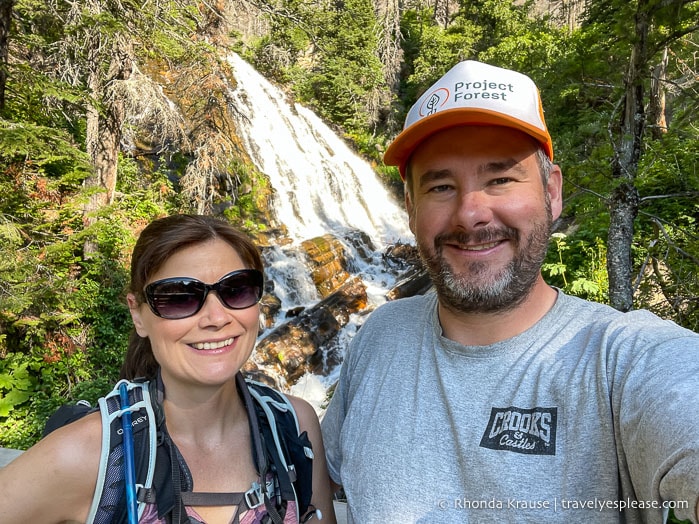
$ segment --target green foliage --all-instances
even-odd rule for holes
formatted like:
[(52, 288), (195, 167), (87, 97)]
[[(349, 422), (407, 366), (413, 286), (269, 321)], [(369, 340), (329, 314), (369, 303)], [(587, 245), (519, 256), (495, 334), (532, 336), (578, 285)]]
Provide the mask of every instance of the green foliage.
[[(86, 168), (83, 154), (76, 147), (61, 149), (60, 132), (26, 125), (14, 126), (7, 124), (11, 131), (0, 134), (6, 145), (0, 158), (0, 189), (13, 197), (0, 200), (0, 339), (2, 396), (0, 400), (0, 445), (21, 448), (31, 445), (38, 437), (46, 417), (62, 402), (83, 398), (92, 401), (105, 393), (117, 378), (132, 322), (122, 296), (127, 280), (128, 254), (142, 225), (177, 208), (172, 186), (164, 173), (139, 174), (136, 163), (125, 158), (120, 165), (120, 197), (112, 207), (102, 209), (93, 225), (85, 230), (80, 213), (83, 198), (80, 183)], [(83, 257), (82, 249), (86, 238), (96, 242), (97, 251), (91, 258)], [(22, 141), (20, 132), (28, 134)], [(34, 162), (21, 161), (31, 157)]]
[(647, 307), (694, 330), (699, 330), (699, 310), (695, 298), (699, 283), (697, 268), (699, 261), (699, 239), (697, 235), (697, 220), (699, 216), (699, 180), (696, 151), (699, 146), (699, 133), (677, 135), (671, 131), (658, 140), (650, 141), (639, 168), (638, 185), (642, 200), (637, 236), (637, 264), (642, 277), (638, 282), (638, 307)]
[[(190, 208), (177, 186), (192, 155), (183, 144), (163, 144), (163, 153), (136, 157), (120, 155), (115, 201), (95, 212), (89, 228), (82, 214), (90, 193), (81, 185), (92, 173), (86, 144), (88, 108), (103, 110), (116, 91), (95, 92), (87, 79), (122, 81), (109, 75), (116, 56), (130, 48), (133, 67), (158, 79), (168, 96), (181, 84), (193, 86), (203, 77), (202, 88), (186, 90), (191, 99), (177, 100), (184, 110), (216, 120), (207, 96), (197, 96), (220, 71), (216, 14), (203, 16), (199, 4), (178, 0), (89, 4), (19, 0), (15, 1), (5, 106), (0, 114), (0, 402), (0, 445), (23, 448), (36, 441), (46, 416), (61, 402), (83, 398), (93, 401), (108, 390), (115, 381), (132, 324), (124, 300), (131, 248), (140, 229), (154, 218)], [(479, 0), (449, 5), (457, 10), (438, 16), (428, 4), (401, 4), (400, 19), (400, 85), (397, 93), (389, 92), (382, 65), (383, 28), (372, 1), (350, 0), (333, 4), (285, 0), (261, 4), (270, 30), (263, 35), (242, 35), (236, 45), (258, 68), (335, 126), (388, 178), (398, 179), (397, 170), (381, 165), (380, 152), (396, 131), (395, 125), (422, 91), (459, 60), (476, 59), (524, 71), (535, 79), (541, 90), (556, 157), (564, 172), (564, 210), (544, 268), (547, 280), (569, 293), (601, 302), (607, 301), (606, 242), (608, 196), (615, 185), (610, 169), (615, 155), (613, 131), (618, 124), (631, 45), (635, 40), (634, 15), (637, 4), (619, 0), (586, 2), (587, 10), (578, 27), (562, 27), (549, 18), (533, 16), (530, 2)], [(692, 28), (698, 17), (699, 2), (650, 2), (649, 66), (657, 64), (665, 45), (670, 45), (667, 82), (669, 129), (659, 138), (646, 135), (636, 182), (642, 201), (634, 238), (633, 261), (637, 307), (646, 307), (695, 330), (699, 329), (698, 230), (699, 184), (697, 164), (696, 93), (690, 89), (699, 34)], [(270, 191), (267, 179), (243, 160), (231, 158), (222, 167), (235, 183), (235, 195), (222, 195), (213, 203), (224, 216), (253, 234), (264, 232)], [(129, 130), (151, 139), (152, 128)], [(87, 241), (97, 247), (88, 257), (83, 250)], [(99, 12), (87, 10), (92, 4), (104, 7)]]
[(671, 509), (668, 516), (667, 521), (666, 519), (667, 524), (691, 524), (691, 520), (679, 520), (675, 515), (673, 510)]
[(253, 235), (266, 229), (265, 220), (260, 218), (268, 207), (268, 198), (271, 192), (268, 179), (263, 175), (252, 165), (238, 161), (232, 161), (230, 170), (240, 182), (237, 198), (226, 205), (223, 214), (230, 221)]
[(2, 362), (2, 373), (0, 373), (0, 417), (7, 417), (13, 409), (29, 400), (32, 395), (36, 382), (30, 374), (27, 368), (30, 363), (25, 360), (10, 357), (5, 358)]
[[(18, 0), (14, 6), (12, 42), (5, 102), (0, 121), (0, 271), (0, 445), (23, 449), (37, 441), (46, 418), (62, 402), (84, 398), (92, 402), (109, 390), (117, 377), (132, 324), (124, 299), (130, 253), (139, 230), (156, 217), (187, 209), (175, 187), (186, 166), (185, 153), (136, 158), (119, 157), (116, 193), (112, 203), (99, 209), (85, 221), (84, 210), (92, 189), (83, 188), (83, 182), (93, 174), (86, 145), (87, 108), (102, 109), (118, 91), (93, 92), (88, 80), (93, 72), (117, 82), (122, 79), (109, 76), (116, 56), (128, 49), (135, 51), (132, 59), (184, 60), (186, 64), (208, 62), (202, 58), (213, 56), (211, 45), (190, 39), (202, 19), (197, 7), (187, 2), (170, 1), (145, 4), (135, 2), (80, 4)], [(87, 255), (84, 250), (87, 242), (96, 248)]]
[(0, 419), (2, 423), (0, 434), (0, 446), (20, 449), (24, 449), (34, 443), (39, 436), (46, 418), (62, 403), (66, 390), (66, 384), (84, 378), (85, 363), (83, 354), (78, 351), (71, 352), (59, 347), (59, 339), (50, 341), (45, 351), (39, 348), (32, 350), (29, 355), (21, 353), (8, 353), (0, 363)]
[(428, 8), (415, 11), (409, 10), (401, 20), (401, 31), (405, 38), (404, 46), (406, 62), (411, 73), (406, 79), (402, 89), (405, 104), (408, 108), (420, 95), (430, 85), (455, 64), (459, 61), (473, 57), (478, 40), (482, 33), (481, 28), (462, 16), (457, 16), (457, 22), (446, 30), (437, 24)]
[[(35, 175), (50, 177), (47, 181), (47, 191), (76, 188), (89, 173), (90, 167), (86, 155), (77, 148), (75, 143), (69, 135), (63, 130), (21, 122), (14, 122), (0, 119), (0, 159), (9, 164), (20, 162), (24, 162), (26, 158), (32, 159), (31, 163), (22, 167), (31, 169)], [(57, 182), (50, 186), (49, 181)]]
[[(315, 110), (322, 118), (339, 125), (349, 133), (366, 131), (374, 123), (369, 112), (375, 94), (384, 87), (382, 65), (377, 56), (379, 27), (372, 2), (368, 0), (347, 0), (341, 3), (318, 6), (294, 0), (287, 0), (270, 12), (269, 19), (271, 26), (270, 33), (254, 42), (251, 50), (243, 52), (258, 68), (277, 81), (291, 84), (294, 93), (299, 100)], [(314, 52), (310, 64), (307, 56), (312, 45)]]
[(350, 131), (357, 129), (366, 129), (370, 123), (367, 112), (368, 102), (367, 98), (380, 86), (383, 79), (381, 64), (375, 54), (377, 46), (376, 32), (372, 30), (377, 24), (372, 3), (368, 0), (348, 0), (336, 9), (327, 11), (325, 15), (327, 23), (323, 25), (318, 35), (323, 43), (316, 68), (295, 88), (302, 101), (309, 102), (325, 118), (334, 122), (342, 122), (344, 127)]
[(250, 49), (242, 49), (242, 54), (259, 69), (266, 72), (267, 76), (281, 83), (287, 83), (302, 79), (304, 74), (302, 69), (295, 67), (295, 63), (302, 58), (314, 38), (314, 27), (322, 22), (325, 17), (324, 13), (319, 13), (309, 4), (293, 0), (285, 2), (283, 9), (273, 10), (268, 17), (270, 28), (266, 34), (251, 43)]
[(606, 272), (606, 248), (602, 239), (596, 237), (594, 245), (578, 240), (572, 239), (562, 233), (553, 233), (552, 238), (552, 247), (546, 262), (542, 265), (542, 271), (544, 275), (548, 276), (547, 281), (569, 294), (597, 302), (606, 302), (608, 290), (608, 282)]

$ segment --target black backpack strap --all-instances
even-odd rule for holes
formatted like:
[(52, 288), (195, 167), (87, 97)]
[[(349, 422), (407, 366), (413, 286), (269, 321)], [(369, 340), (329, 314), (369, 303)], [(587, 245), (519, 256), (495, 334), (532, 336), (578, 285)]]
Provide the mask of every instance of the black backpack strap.
[[(127, 410), (131, 413), (134, 444), (134, 456), (136, 467), (137, 487), (151, 487), (155, 471), (155, 450), (157, 446), (155, 416), (153, 411), (148, 382), (134, 382), (120, 381), (110, 393), (98, 400), (102, 421), (102, 450), (95, 493), (87, 519), (88, 524), (118, 524), (127, 522), (124, 465), (124, 448), (122, 444), (121, 415)], [(122, 383), (126, 384), (128, 391), (129, 406), (122, 409), (119, 397), (119, 387)], [(140, 516), (146, 506), (142, 502), (138, 508)]]
[(46, 421), (42, 434), (42, 438), (46, 436), (50, 433), (59, 428), (77, 420), (92, 412), (97, 411), (99, 407), (92, 407), (88, 401), (81, 400), (74, 404), (68, 404), (60, 406)]
[(238, 373), (235, 378), (237, 388), (240, 394), (248, 416), (252, 445), (253, 461), (260, 479), (263, 480), (268, 472), (269, 466), (258, 419), (256, 407), (249, 390), (246, 382), (241, 373)]
[(173, 524), (177, 524), (189, 522), (180, 494), (192, 489), (192, 479), (185, 462), (167, 431), (164, 412), (162, 405), (164, 397), (164, 388), (159, 369), (155, 381), (155, 388), (153, 402), (153, 408), (157, 423), (157, 436), (156, 467), (155, 474), (151, 489), (144, 489), (139, 492), (139, 501), (146, 503), (155, 503), (159, 518)]
[[(262, 415), (259, 404), (254, 401), (247, 383), (240, 372), (236, 376), (236, 384), (248, 414), (251, 435), (253, 458), (259, 477), (259, 487), (267, 487), (267, 474), (270, 470), (269, 454), (270, 446), (274, 447), (269, 434), (265, 435)], [(261, 493), (263, 502), (268, 515), (275, 524), (283, 524), (283, 519), (277, 508), (281, 501), (274, 493), (269, 493), (268, 489), (262, 489)], [(274, 483), (278, 482), (278, 477), (281, 471), (273, 467), (272, 472), (275, 476)], [(275, 499), (273, 504), (272, 499)]]
[(306, 432), (301, 433), (295, 411), (288, 398), (279, 391), (258, 382), (246, 380), (250, 393), (255, 401), (258, 422), (263, 440), (279, 483), (279, 498), (276, 502), (277, 506), (287, 500), (295, 500), (300, 520), (305, 516), (311, 506), (312, 490), (313, 456), (312, 446)]
[[(258, 409), (258, 405), (254, 402), (249, 390), (248, 386), (241, 373), (236, 374), (236, 384), (243, 400), (248, 416), (250, 427), (252, 446), (253, 458), (259, 477), (258, 485), (261, 488), (267, 486), (266, 478), (270, 467), (267, 450), (268, 450), (261, 428)], [(282, 524), (283, 520), (276, 507), (270, 502), (270, 496), (274, 497), (274, 493), (270, 494), (267, 489), (262, 489), (257, 496), (261, 496), (267, 512), (269, 516), (275, 524)]]

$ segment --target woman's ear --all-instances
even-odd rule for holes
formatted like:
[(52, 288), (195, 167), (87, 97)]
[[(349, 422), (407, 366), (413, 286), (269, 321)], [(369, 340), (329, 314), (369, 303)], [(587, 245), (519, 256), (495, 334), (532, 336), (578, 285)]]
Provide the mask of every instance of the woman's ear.
[(135, 329), (139, 336), (146, 338), (147, 336), (147, 331), (144, 324), (141, 313), (141, 306), (144, 305), (139, 303), (136, 297), (133, 293), (128, 293), (126, 299), (127, 297), (127, 302), (132, 319)]

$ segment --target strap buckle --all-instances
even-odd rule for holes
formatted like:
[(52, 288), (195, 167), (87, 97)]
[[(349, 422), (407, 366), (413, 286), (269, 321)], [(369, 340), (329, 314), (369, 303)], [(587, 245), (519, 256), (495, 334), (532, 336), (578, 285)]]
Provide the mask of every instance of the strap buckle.
[(252, 486), (249, 490), (244, 493), (245, 500), (247, 505), (249, 509), (253, 509), (261, 506), (264, 502), (264, 496), (261, 485), (257, 482), (253, 482)]
[(250, 510), (264, 504), (265, 498), (272, 500), (275, 495), (275, 481), (270, 477), (265, 483), (264, 488), (260, 483), (256, 481), (252, 483), (252, 487), (246, 492), (243, 494), (247, 505)]

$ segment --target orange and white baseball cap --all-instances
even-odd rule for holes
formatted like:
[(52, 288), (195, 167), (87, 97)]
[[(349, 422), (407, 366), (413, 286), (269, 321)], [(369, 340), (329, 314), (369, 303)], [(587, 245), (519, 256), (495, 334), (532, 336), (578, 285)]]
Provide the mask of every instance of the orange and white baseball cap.
[(406, 118), (403, 130), (388, 147), (384, 155), (384, 164), (398, 166), (402, 178), (405, 179), (405, 166), (416, 147), (431, 135), (446, 128), (464, 125), (497, 125), (517, 129), (531, 136), (540, 142), (548, 156), (553, 159), (552, 141), (546, 126), (539, 90), (532, 80), (524, 74), (475, 61), (463, 61), (456, 65), (427, 90), (411, 108)]

